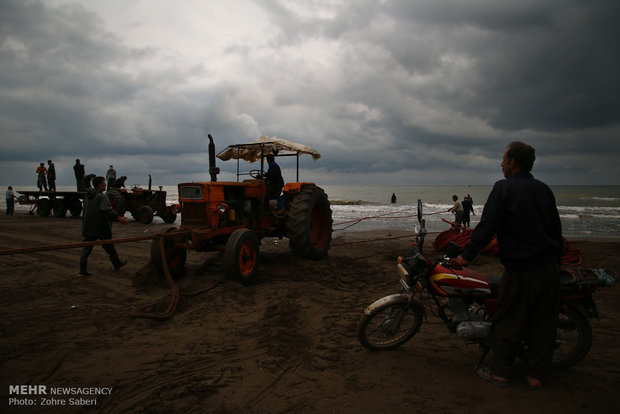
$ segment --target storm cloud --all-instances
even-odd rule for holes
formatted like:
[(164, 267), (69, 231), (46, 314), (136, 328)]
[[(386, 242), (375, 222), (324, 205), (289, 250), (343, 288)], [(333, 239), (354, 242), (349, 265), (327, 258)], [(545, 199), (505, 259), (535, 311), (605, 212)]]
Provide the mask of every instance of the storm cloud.
[[(448, 1), (185, 1), (128, 2), (0, 0), (0, 183), (26, 186), (33, 183), (37, 163), (53, 158), (59, 174), (58, 183), (70, 185), (73, 161), (79, 157), (91, 171), (102, 175), (111, 163), (132, 182), (142, 182), (149, 173), (159, 185), (208, 178), (206, 134), (213, 134), (219, 151), (229, 144), (253, 141), (262, 135), (275, 136), (310, 145), (324, 155), (319, 161), (303, 160), (303, 178), (331, 184), (361, 183), (388, 184), (488, 184), (501, 177), (499, 162), (506, 143), (517, 139), (530, 143), (538, 151), (534, 174), (552, 184), (619, 184), (620, 80), (620, 30), (616, 22), (620, 9), (618, 1), (544, 1), (499, 2), (490, 0)], [(219, 163), (225, 176), (235, 169), (234, 163)]]

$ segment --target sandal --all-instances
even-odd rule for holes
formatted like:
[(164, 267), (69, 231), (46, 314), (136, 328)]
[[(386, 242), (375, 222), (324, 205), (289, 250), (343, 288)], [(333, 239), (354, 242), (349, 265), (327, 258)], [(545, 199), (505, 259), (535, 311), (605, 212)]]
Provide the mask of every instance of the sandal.
[(504, 387), (508, 387), (510, 384), (509, 380), (501, 380), (494, 378), (493, 368), (489, 366), (480, 366), (475, 372), (483, 379), (497, 386)]

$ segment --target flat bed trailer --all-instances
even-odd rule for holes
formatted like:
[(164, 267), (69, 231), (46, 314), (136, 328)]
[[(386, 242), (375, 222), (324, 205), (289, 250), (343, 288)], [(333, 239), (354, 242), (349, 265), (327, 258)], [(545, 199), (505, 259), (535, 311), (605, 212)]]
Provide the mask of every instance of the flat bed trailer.
[[(136, 186), (130, 190), (115, 188), (110, 189), (106, 193), (116, 213), (123, 217), (127, 211), (131, 213), (135, 220), (145, 224), (151, 224), (154, 215), (160, 216), (166, 223), (173, 223), (176, 219), (178, 211), (176, 205), (166, 206), (166, 191), (162, 190), (161, 186), (159, 190), (143, 189)], [(32, 215), (36, 213), (41, 216), (46, 217), (52, 214), (56, 217), (65, 217), (68, 211), (74, 217), (79, 217), (83, 209), (83, 201), (86, 196), (87, 192), (67, 191), (17, 191), (20, 195), (17, 200), (19, 204), (32, 205), (28, 214)]]
[(82, 200), (86, 197), (86, 192), (68, 191), (16, 191), (20, 195), (17, 200), (19, 204), (26, 204), (32, 206), (28, 214), (34, 214), (36, 212), (41, 216), (48, 216), (52, 214), (56, 217), (65, 217), (68, 210), (73, 217), (79, 217), (83, 208)]

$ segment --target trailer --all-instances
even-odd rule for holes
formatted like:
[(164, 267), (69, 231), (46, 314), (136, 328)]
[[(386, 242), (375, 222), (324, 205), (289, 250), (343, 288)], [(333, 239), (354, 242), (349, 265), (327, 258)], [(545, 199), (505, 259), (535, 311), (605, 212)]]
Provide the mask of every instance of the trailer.
[[(166, 206), (166, 193), (160, 185), (159, 190), (151, 190), (149, 184), (149, 189), (145, 189), (135, 186), (128, 190), (124, 188), (111, 188), (106, 193), (114, 210), (118, 215), (124, 216), (128, 211), (135, 220), (145, 224), (151, 224), (154, 215), (160, 216), (165, 223), (173, 223), (176, 219), (178, 211), (178, 206), (174, 204)], [(19, 204), (32, 205), (28, 214), (32, 215), (36, 213), (41, 216), (46, 217), (52, 214), (56, 217), (65, 217), (68, 211), (74, 217), (79, 217), (83, 209), (83, 201), (86, 196), (87, 192), (59, 191), (16, 191), (20, 195), (17, 200)]]
[(86, 192), (60, 191), (16, 191), (20, 195), (17, 200), (19, 204), (32, 205), (29, 214), (37, 213), (41, 216), (46, 217), (53, 213), (54, 217), (65, 217), (68, 210), (72, 217), (79, 217), (83, 208), (83, 204), (82, 200), (86, 197)]

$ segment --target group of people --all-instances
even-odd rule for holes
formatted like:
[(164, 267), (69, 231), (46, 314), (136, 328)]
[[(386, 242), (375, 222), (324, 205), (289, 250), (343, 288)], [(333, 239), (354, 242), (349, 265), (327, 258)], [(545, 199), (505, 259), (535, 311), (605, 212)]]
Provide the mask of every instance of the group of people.
[[(125, 181), (127, 180), (127, 176), (121, 176), (117, 178), (116, 171), (112, 165), (110, 165), (106, 173), (105, 179), (106, 187), (107, 191), (112, 188), (120, 188), (125, 187)], [(93, 186), (94, 189), (94, 183)]]
[(45, 163), (41, 162), (36, 170), (37, 178), (37, 186), (39, 189), (39, 191), (56, 191), (56, 175), (55, 166), (52, 160), (47, 160), (48, 167), (45, 167)]
[[(97, 174), (85, 174), (85, 166), (81, 163), (80, 159), (77, 159), (73, 167), (77, 186), (77, 191), (82, 192), (95, 187), (94, 180)], [(105, 175), (104, 182), (108, 190), (113, 187), (117, 188), (124, 187), (127, 177), (123, 176), (117, 179), (116, 172), (112, 164), (110, 165)]]
[(466, 227), (470, 227), (470, 214), (476, 215), (473, 208), (473, 201), (470, 195), (468, 194), (464, 197), (463, 201), (459, 201), (457, 195), (453, 195), (452, 199), (454, 203), (452, 207), (446, 210), (455, 214), (455, 221), (458, 225)]
[[(56, 191), (56, 173), (55, 166), (52, 160), (47, 160), (47, 168), (42, 161), (36, 170), (37, 178), (37, 186), (40, 191)], [(78, 192), (83, 192), (95, 186), (91, 182), (96, 176), (96, 174), (86, 174), (85, 169), (85, 165), (80, 162), (80, 159), (76, 159), (73, 169), (76, 180), (76, 187)], [(123, 176), (117, 179), (116, 171), (111, 164), (106, 173), (105, 182), (107, 185), (107, 189), (114, 187), (118, 188), (123, 187), (127, 177)]]

